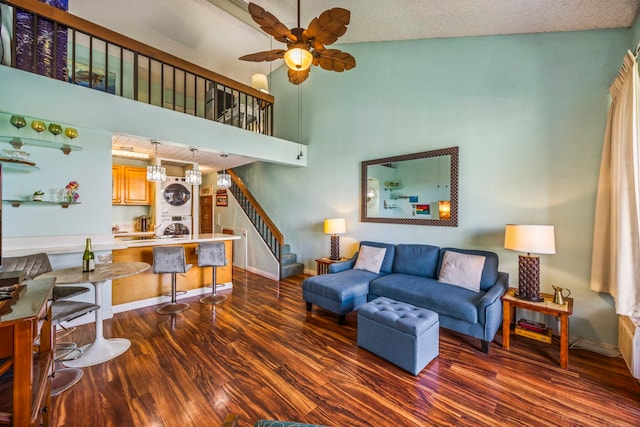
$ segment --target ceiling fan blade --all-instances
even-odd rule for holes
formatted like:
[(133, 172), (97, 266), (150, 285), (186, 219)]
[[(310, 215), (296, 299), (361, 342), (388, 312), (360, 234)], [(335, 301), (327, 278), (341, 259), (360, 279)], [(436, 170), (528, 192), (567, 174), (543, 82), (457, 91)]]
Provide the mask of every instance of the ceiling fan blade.
[(329, 45), (333, 43), (341, 36), (345, 34), (348, 25), (350, 21), (350, 13), (348, 10), (341, 8), (333, 8), (323, 12), (318, 18), (314, 18), (310, 23), (308, 29), (304, 32), (305, 40), (314, 39), (325, 45)]
[(282, 59), (286, 51), (282, 49), (275, 50), (258, 52), (250, 54), (245, 55), (239, 58), (240, 60), (256, 62), (268, 61), (272, 61), (278, 59)]
[(310, 68), (308, 68), (308, 69), (300, 71), (296, 70), (288, 69), (288, 74), (289, 82), (295, 85), (297, 85), (305, 81), (308, 77), (310, 73)]
[(357, 65), (354, 57), (348, 53), (335, 49), (327, 49), (320, 51), (315, 51), (318, 55), (318, 65), (322, 68), (326, 70), (340, 72), (354, 68)]
[(284, 43), (298, 41), (291, 33), (290, 29), (279, 21), (275, 16), (256, 4), (254, 3), (249, 3), (248, 10), (255, 22), (260, 26), (263, 31), (272, 36), (277, 40)]

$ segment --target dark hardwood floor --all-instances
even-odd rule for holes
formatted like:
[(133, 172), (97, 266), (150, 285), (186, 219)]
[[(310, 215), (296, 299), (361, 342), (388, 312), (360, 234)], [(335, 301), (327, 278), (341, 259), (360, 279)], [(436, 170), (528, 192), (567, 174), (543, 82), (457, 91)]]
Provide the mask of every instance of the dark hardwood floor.
[[(307, 314), (301, 295), (302, 275), (276, 283), (238, 269), (234, 271), (234, 289), (225, 303), (215, 307), (203, 305), (192, 297), (190, 310), (173, 317), (156, 314), (155, 306), (119, 314), (104, 323), (106, 337), (128, 337), (133, 345), (124, 355), (103, 364), (84, 369), (85, 376), (77, 386), (54, 399), (55, 426), (219, 426), (228, 412), (239, 413), (241, 427), (250, 426), (259, 418), (289, 419), (332, 426), (477, 426), (481, 425), (544, 426), (640, 426), (640, 387), (621, 358), (609, 358), (582, 350), (570, 350), (569, 371), (558, 368), (558, 347), (514, 336), (510, 352), (502, 349), (500, 331), (487, 354), (481, 353), (479, 340), (440, 329), (440, 355), (416, 377), (356, 346), (356, 313), (347, 314), (346, 326), (337, 326), (337, 316), (314, 306), (312, 314)], [(82, 344), (93, 339), (93, 324), (80, 326), (71, 337)]]

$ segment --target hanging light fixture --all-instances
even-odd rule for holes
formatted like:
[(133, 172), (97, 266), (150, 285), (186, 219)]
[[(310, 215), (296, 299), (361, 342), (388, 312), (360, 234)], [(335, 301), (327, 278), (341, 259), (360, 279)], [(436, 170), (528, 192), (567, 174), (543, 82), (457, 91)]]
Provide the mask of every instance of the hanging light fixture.
[[(231, 179), (230, 175), (226, 172), (226, 168), (224, 167), (226, 162), (227, 161), (223, 160), (223, 172), (218, 174), (217, 177), (217, 187), (220, 189), (227, 189), (231, 187)], [(220, 156), (224, 159), (228, 158), (228, 153), (221, 153)]]
[(195, 162), (195, 152), (198, 150), (194, 147), (190, 147), (190, 151), (192, 152), (193, 156), (194, 163), (192, 169), (186, 171), (185, 176), (185, 180), (186, 184), (191, 185), (200, 185), (202, 182), (202, 176), (197, 162)]
[(148, 181), (155, 182), (162, 182), (166, 181), (166, 169), (160, 165), (160, 161), (158, 157), (158, 146), (161, 142), (154, 140), (150, 141), (155, 147), (155, 161), (154, 159), (155, 164), (147, 166), (147, 172), (146, 177)]

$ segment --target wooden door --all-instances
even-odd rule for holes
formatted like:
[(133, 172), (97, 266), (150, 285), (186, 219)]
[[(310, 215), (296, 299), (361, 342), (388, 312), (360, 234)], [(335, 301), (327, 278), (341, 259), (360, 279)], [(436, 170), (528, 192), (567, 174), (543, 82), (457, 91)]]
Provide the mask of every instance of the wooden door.
[(213, 196), (200, 196), (200, 233), (213, 233)]

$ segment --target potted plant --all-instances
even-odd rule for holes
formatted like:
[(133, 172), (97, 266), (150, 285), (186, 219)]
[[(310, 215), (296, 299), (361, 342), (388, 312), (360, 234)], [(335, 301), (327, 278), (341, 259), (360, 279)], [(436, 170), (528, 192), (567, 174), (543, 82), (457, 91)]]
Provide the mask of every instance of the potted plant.
[(33, 201), (42, 201), (45, 194), (43, 191), (39, 190), (38, 190), (33, 193)]

